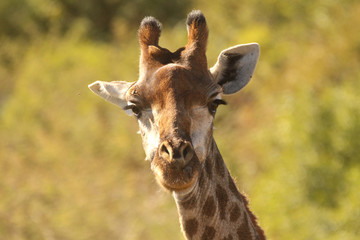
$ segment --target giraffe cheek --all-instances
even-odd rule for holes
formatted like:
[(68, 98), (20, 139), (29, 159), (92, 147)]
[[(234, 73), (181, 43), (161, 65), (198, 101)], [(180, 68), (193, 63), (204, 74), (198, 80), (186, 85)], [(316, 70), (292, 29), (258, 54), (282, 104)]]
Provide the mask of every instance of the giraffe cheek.
[(200, 162), (203, 162), (206, 158), (208, 154), (209, 145), (211, 141), (212, 137), (212, 117), (209, 113), (208, 108), (195, 108), (192, 112), (190, 132), (191, 140), (196, 154)]
[(142, 139), (143, 147), (144, 150), (146, 155), (146, 160), (148, 160), (152, 161), (156, 153), (160, 143), (160, 139), (158, 129), (156, 125), (152, 123), (152, 121), (148, 120), (151, 118), (149, 118), (145, 120), (147, 121), (139, 121), (139, 126)]
[(157, 142), (160, 142), (155, 140), (157, 139), (150, 138), (148, 139), (143, 139), (143, 147), (145, 151), (146, 156), (146, 160), (148, 160), (152, 161), (154, 158), (157, 152), (157, 150), (159, 143)]
[(155, 136), (150, 135), (145, 139), (143, 139), (143, 147), (145, 151), (146, 157), (146, 159), (151, 161), (154, 157), (157, 151), (158, 145), (159, 147), (159, 142), (158, 138), (153, 137)]
[(203, 162), (206, 158), (208, 154), (209, 144), (211, 139), (212, 139), (210, 135), (211, 133), (211, 127), (205, 126), (203, 126), (196, 129), (192, 129), (191, 139), (194, 149), (195, 152), (200, 162)]

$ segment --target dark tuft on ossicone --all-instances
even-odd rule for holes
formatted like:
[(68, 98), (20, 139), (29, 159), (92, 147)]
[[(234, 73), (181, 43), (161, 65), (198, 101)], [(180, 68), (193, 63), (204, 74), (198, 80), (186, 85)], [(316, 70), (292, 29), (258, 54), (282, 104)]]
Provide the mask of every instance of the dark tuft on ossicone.
[(157, 46), (161, 32), (161, 24), (156, 18), (149, 16), (143, 19), (140, 25), (138, 33), (140, 42), (141, 44), (145, 44), (145, 46), (152, 45), (153, 45)]
[(206, 50), (207, 41), (208, 37), (208, 30), (205, 17), (200, 10), (194, 10), (188, 14), (187, 20), (188, 42), (186, 46), (186, 56), (187, 60), (198, 67), (198, 68), (207, 69)]
[(190, 12), (187, 17), (187, 22), (186, 22), (188, 26), (189, 26), (194, 23), (196, 27), (197, 26), (202, 25), (202, 24), (206, 24), (206, 20), (203, 14), (200, 10), (194, 10)]
[(151, 16), (148, 16), (146, 17), (141, 21), (140, 28), (145, 27), (149, 27), (153, 29), (151, 30), (156, 30), (161, 31), (162, 26), (160, 22), (155, 18)]

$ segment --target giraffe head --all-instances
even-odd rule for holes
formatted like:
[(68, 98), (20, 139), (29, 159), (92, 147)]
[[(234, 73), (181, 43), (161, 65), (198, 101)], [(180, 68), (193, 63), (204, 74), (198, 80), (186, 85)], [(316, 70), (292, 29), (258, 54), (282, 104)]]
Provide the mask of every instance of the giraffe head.
[(208, 30), (205, 18), (200, 11), (192, 11), (187, 18), (188, 41), (186, 46), (172, 52), (158, 45), (162, 25), (153, 17), (145, 17), (141, 23), (138, 33), (141, 50), (139, 72), (139, 79), (134, 82), (115, 81), (111, 82), (96, 81), (88, 86), (91, 90), (106, 100), (117, 105), (136, 118), (139, 125), (147, 160), (151, 161), (151, 167), (160, 185), (171, 191), (180, 192), (191, 188), (197, 180), (205, 162), (210, 153), (213, 130), (213, 120), (218, 105), (226, 103), (221, 99), (221, 94), (231, 94), (237, 92), (247, 84), (252, 77), (259, 55), (259, 45), (255, 43), (234, 46), (221, 52), (216, 63), (212, 68), (208, 69), (206, 55), (206, 49), (208, 34)]

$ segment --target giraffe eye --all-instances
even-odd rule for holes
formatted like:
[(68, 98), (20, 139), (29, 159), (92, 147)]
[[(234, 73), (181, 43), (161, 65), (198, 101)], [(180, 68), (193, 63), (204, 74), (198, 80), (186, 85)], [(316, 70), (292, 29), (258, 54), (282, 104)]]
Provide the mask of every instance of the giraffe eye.
[(210, 102), (208, 107), (209, 109), (210, 114), (215, 115), (217, 109), (219, 105), (225, 105), (227, 104), (224, 100), (218, 99), (213, 100), (215, 101)]
[(134, 106), (131, 108), (133, 112), (136, 117), (140, 117), (141, 112), (139, 108), (135, 106)]
[(135, 105), (129, 105), (124, 108), (125, 110), (127, 109), (131, 109), (134, 115), (137, 119), (141, 117), (141, 112), (140, 108)]

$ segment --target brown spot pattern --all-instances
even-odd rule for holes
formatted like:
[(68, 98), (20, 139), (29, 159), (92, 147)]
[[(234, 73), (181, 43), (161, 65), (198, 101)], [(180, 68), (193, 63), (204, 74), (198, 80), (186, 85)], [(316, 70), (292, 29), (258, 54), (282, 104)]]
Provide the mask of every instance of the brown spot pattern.
[(197, 220), (193, 218), (193, 219), (186, 220), (184, 226), (184, 230), (186, 234), (190, 237), (194, 236), (196, 233), (198, 228), (198, 224)]
[(207, 240), (214, 239), (215, 235), (216, 232), (214, 228), (210, 226), (206, 226), (206, 227), (201, 237), (202, 240)]
[(240, 216), (241, 213), (240, 210), (239, 206), (236, 204), (235, 203), (231, 211), (230, 216), (230, 221), (233, 222), (237, 221)]
[(252, 236), (248, 225), (248, 221), (247, 218), (244, 218), (244, 220), (242, 224), (237, 230), (237, 234), (240, 240), (241, 239), (252, 239)]
[(209, 196), (204, 205), (202, 211), (203, 215), (207, 215), (206, 216), (210, 217), (214, 216), (216, 208), (215, 202), (212, 196)]
[(212, 172), (211, 161), (208, 159), (206, 159), (205, 162), (205, 169), (207, 173), (209, 179), (213, 178), (212, 177)]
[(216, 171), (219, 176), (224, 177), (225, 173), (225, 164), (220, 154), (218, 154), (220, 153), (216, 154), (215, 165)]
[[(252, 223), (253, 223), (258, 234), (260, 239), (266, 239), (264, 232), (258, 225), (256, 219), (256, 218), (252, 212), (250, 210), (248, 206), (249, 203), (247, 197), (241, 194), (240, 194), (231, 176), (230, 175), (228, 180), (229, 182), (229, 188), (232, 193), (236, 196), (239, 201), (244, 203), (245, 207), (245, 211), (249, 213)], [(244, 234), (243, 226), (240, 226), (237, 231), (238, 235), (239, 235), (240, 232), (241, 234), (246, 236), (246, 232)], [(246, 223), (245, 225), (246, 227), (244, 228), (248, 228), (247, 223), (248, 220), (245, 218)], [(249, 236), (250, 233), (247, 234)]]
[(225, 190), (219, 185), (217, 185), (216, 190), (216, 195), (218, 203), (218, 207), (220, 212), (220, 217), (221, 219), (225, 219), (225, 213), (228, 200), (228, 196)]
[(234, 182), (234, 181), (230, 175), (229, 176), (229, 180), (228, 178), (229, 184), (229, 188), (232, 193), (236, 196), (239, 201), (242, 201), (242, 198)]

